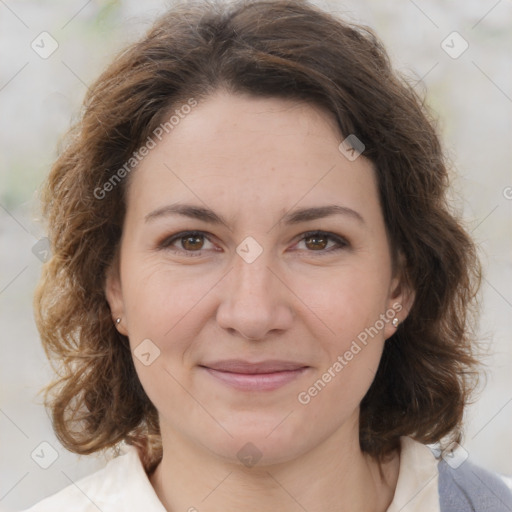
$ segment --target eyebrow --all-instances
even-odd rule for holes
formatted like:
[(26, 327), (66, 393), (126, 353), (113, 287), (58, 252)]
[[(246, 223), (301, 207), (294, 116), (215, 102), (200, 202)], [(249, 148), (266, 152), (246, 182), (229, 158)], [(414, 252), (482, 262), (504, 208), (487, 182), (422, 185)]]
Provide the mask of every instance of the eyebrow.
[[(291, 211), (284, 215), (277, 223), (291, 225), (303, 222), (315, 220), (335, 215), (342, 215), (355, 220), (362, 224), (365, 224), (364, 218), (356, 211), (350, 208), (339, 205), (328, 205), (324, 206), (298, 209)], [(179, 215), (198, 220), (212, 224), (223, 224), (228, 226), (228, 222), (220, 215), (208, 208), (186, 204), (178, 204), (165, 205), (145, 215), (145, 222), (149, 222), (158, 218), (173, 215)]]

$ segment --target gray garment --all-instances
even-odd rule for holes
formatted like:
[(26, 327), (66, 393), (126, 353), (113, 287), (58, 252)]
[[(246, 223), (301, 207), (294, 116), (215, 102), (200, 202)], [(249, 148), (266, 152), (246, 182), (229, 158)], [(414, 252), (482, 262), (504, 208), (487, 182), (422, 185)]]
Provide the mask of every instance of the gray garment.
[(438, 486), (441, 512), (512, 512), (512, 492), (502, 480), (497, 475), (475, 465), (468, 460), (456, 469), (453, 469), (442, 459), (438, 464), (439, 473)]

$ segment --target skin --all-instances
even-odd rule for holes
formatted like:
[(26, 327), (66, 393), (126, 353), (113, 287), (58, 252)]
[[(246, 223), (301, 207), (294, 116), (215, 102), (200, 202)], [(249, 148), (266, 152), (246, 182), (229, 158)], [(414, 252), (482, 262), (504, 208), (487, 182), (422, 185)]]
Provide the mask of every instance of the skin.
[[(351, 162), (337, 149), (343, 138), (330, 114), (315, 106), (276, 98), (258, 98), (219, 91), (197, 105), (142, 161), (130, 178), (119, 262), (108, 273), (106, 293), (114, 318), (123, 318), (117, 329), (128, 337), (133, 350), (147, 338), (161, 353), (148, 367), (133, 357), (143, 387), (159, 412), (164, 452), (162, 460), (150, 480), (167, 511), (236, 511), (384, 511), (391, 504), (400, 460), (397, 453), (380, 465), (360, 450), (358, 431), (359, 405), (374, 378), (386, 340), (397, 330), (390, 321), (306, 406), (296, 396), (311, 387), (363, 331), (399, 302), (401, 309), (397, 316), (403, 322), (412, 304), (413, 295), (392, 272), (391, 251), (380, 206), (374, 167), (363, 155)], [(220, 382), (198, 365), (227, 358), (296, 360), (309, 367), (296, 379), (273, 391), (239, 391)], [(224, 218), (227, 224), (214, 224), (180, 215), (159, 215), (145, 221), (147, 215), (164, 206), (178, 203), (208, 208)], [(337, 204), (358, 212), (363, 222), (352, 215), (334, 215), (293, 224), (284, 223), (283, 216), (299, 209)], [(264, 251), (250, 264), (235, 249), (248, 235), (254, 238)], [(262, 456), (252, 468), (244, 465), (236, 454), (250, 441)], [(347, 240), (336, 251), (336, 240), (303, 236), (313, 230), (327, 231)], [(204, 231), (206, 238), (193, 239), (169, 238), (186, 230)]]

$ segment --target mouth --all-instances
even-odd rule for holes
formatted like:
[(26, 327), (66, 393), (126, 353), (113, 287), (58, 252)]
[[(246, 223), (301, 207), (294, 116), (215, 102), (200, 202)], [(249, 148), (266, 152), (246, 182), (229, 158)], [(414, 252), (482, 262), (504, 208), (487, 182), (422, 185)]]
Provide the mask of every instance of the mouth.
[(219, 382), (232, 388), (244, 391), (269, 391), (277, 389), (291, 382), (306, 372), (310, 367), (301, 363), (289, 361), (283, 361), (271, 360), (253, 363), (241, 360), (225, 360), (201, 365), (199, 366)]

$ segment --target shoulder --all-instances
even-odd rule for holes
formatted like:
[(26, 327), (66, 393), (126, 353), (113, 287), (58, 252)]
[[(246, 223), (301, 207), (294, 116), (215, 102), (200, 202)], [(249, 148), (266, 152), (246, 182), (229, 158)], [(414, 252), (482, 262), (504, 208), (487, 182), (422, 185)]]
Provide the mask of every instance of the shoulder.
[(123, 454), (113, 459), (102, 469), (72, 484), (55, 494), (44, 499), (24, 512), (59, 512), (63, 511), (84, 512), (108, 512), (121, 511), (125, 512), (145, 510), (147, 512), (166, 512), (152, 487), (141, 463), (136, 449), (132, 447), (126, 447)]
[(439, 475), (438, 483), (441, 512), (478, 512), (482, 511), (503, 512), (512, 512), (512, 491), (507, 483), (509, 480), (476, 465), (469, 460), (452, 460), (445, 459), (440, 461), (438, 465)]
[(512, 512), (512, 498), (511, 481), (476, 465), (469, 459), (466, 451), (461, 447), (450, 453), (445, 453), (441, 458), (441, 452), (436, 446), (423, 444), (408, 437), (401, 437), (400, 468), (394, 498), (386, 512), (450, 512)]

